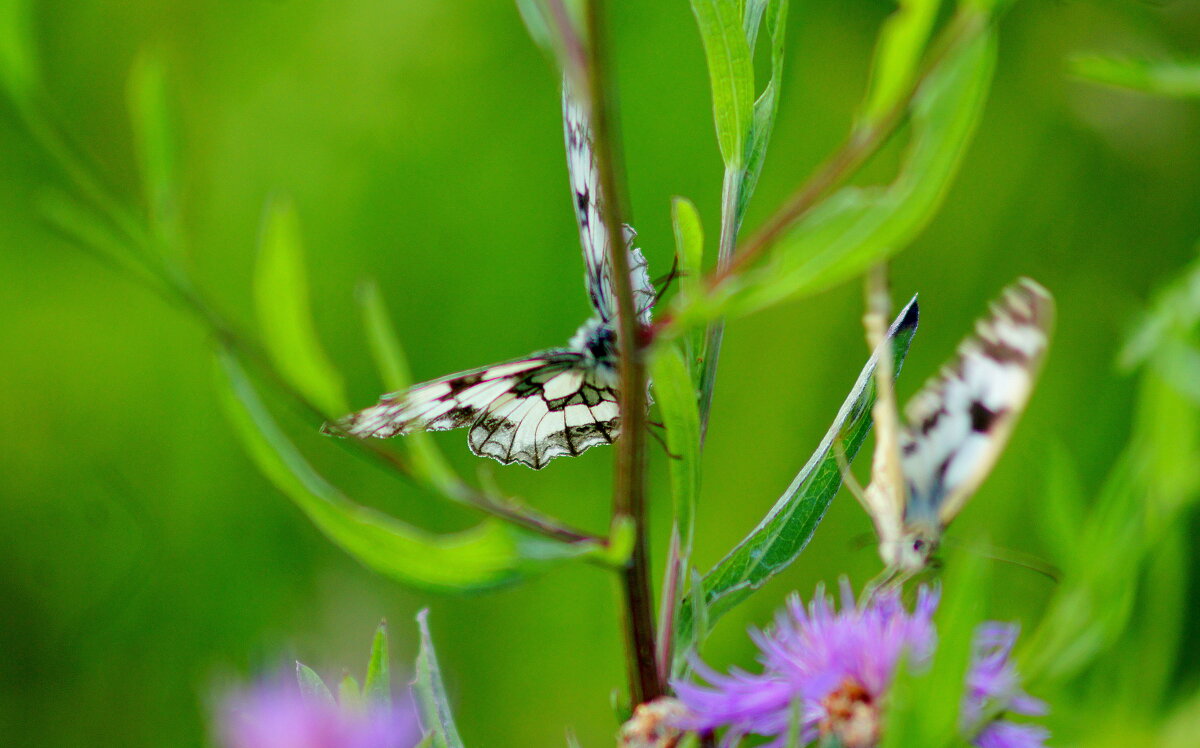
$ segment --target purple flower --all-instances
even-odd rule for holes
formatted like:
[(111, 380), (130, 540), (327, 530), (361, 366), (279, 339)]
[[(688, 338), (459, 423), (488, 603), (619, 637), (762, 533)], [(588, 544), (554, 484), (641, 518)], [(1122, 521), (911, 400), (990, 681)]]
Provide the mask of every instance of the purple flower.
[(1050, 733), (1040, 726), (1020, 724), (997, 718), (979, 729), (979, 721), (989, 714), (1014, 714), (1038, 717), (1047, 713), (1047, 705), (1024, 692), (1020, 686), (1018, 675), (1009, 658), (1019, 631), (1017, 625), (993, 623), (982, 624), (976, 631), (972, 664), (968, 675), (962, 710), (963, 728), (969, 731), (979, 730), (972, 743), (980, 748), (1042, 748)]
[(907, 651), (908, 661), (917, 668), (929, 662), (936, 640), (931, 618), (938, 602), (938, 593), (922, 586), (913, 612), (906, 611), (896, 591), (879, 592), (857, 603), (846, 579), (841, 582), (841, 611), (836, 611), (833, 600), (819, 587), (807, 610), (795, 594), (777, 617), (773, 630), (750, 632), (761, 651), (762, 675), (755, 675), (736, 669), (724, 676), (696, 660), (693, 665), (710, 687), (683, 682), (673, 684), (680, 698), (692, 713), (681, 725), (689, 729), (707, 731), (727, 726), (723, 745), (730, 746), (748, 734), (777, 738), (771, 746), (784, 746), (795, 710), (799, 709), (801, 735), (806, 742), (826, 734), (835, 734), (846, 748), (864, 748), (875, 744), (879, 736), (883, 701), (901, 655)]
[(422, 739), (421, 730), (410, 698), (397, 702), (368, 702), (361, 704), (339, 704), (330, 699), (303, 694), (291, 679), (277, 678), (230, 694), (224, 700), (218, 713), (220, 744), (225, 748), (412, 748)]
[[(685, 729), (708, 733), (724, 727), (723, 747), (733, 746), (749, 734), (775, 739), (768, 746), (785, 746), (792, 723), (798, 717), (801, 737), (806, 744), (828, 734), (836, 737), (845, 748), (870, 748), (879, 742), (888, 692), (901, 656), (906, 655), (908, 666), (918, 670), (929, 664), (937, 641), (932, 618), (940, 597), (938, 591), (922, 586), (911, 612), (904, 607), (896, 590), (879, 591), (856, 602), (848, 583), (842, 580), (840, 611), (820, 586), (807, 609), (794, 594), (769, 631), (750, 631), (760, 651), (761, 675), (734, 668), (727, 676), (694, 659), (693, 666), (708, 685), (686, 682), (672, 684), (689, 713), (676, 724)], [(1008, 714), (1035, 715), (1045, 714), (1046, 706), (1023, 691), (1009, 656), (1017, 635), (1017, 627), (990, 622), (978, 628), (962, 707), (963, 727), (978, 748), (1042, 748), (1049, 732), (1038, 726), (1020, 724), (996, 717)]]

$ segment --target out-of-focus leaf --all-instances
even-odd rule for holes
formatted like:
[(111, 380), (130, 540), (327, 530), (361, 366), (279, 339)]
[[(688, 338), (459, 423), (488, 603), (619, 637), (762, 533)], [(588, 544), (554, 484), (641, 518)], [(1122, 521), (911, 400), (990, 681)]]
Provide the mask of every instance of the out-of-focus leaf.
[[(679, 274), (680, 295), (685, 298), (698, 296), (702, 287), (703, 261), (703, 231), (698, 211), (689, 199), (675, 196), (672, 201), (672, 218)], [(706, 353), (706, 332), (702, 329), (694, 329), (685, 339), (689, 369), (698, 383)]]
[(365, 706), (363, 702), (363, 693), (356, 679), (351, 674), (346, 674), (339, 683), (338, 688), (338, 702), (342, 707), (350, 709), (361, 709)]
[(296, 661), (296, 675), (298, 684), (302, 694), (308, 699), (331, 704), (335, 703), (333, 695), (320, 676), (309, 667), (298, 661)]
[(265, 346), (280, 374), (325, 413), (332, 416), (348, 411), (342, 380), (320, 346), (311, 313), (298, 218), (293, 205), (285, 199), (274, 199), (267, 206), (262, 227), (254, 280), (254, 293), (258, 320)]
[[(370, 350), (386, 388), (393, 392), (405, 390), (412, 384), (411, 373), (406, 356), (376, 283), (368, 282), (360, 286), (358, 297), (361, 307)], [(421, 431), (407, 435), (403, 442), (410, 455), (413, 471), (434, 489), (453, 499), (459, 479), (429, 434)]]
[(592, 546), (574, 546), (530, 537), (504, 524), (489, 520), (467, 531), (445, 535), (431, 534), (351, 501), (314, 471), (272, 418), (237, 361), (227, 353), (220, 358), (228, 385), (222, 388), (227, 414), (259, 470), (300, 508), (327, 537), (366, 566), (390, 578), (417, 587), (449, 592), (485, 589), (512, 582), (554, 561), (596, 553)]
[(720, 151), (727, 168), (741, 169), (744, 164), (744, 149), (753, 114), (754, 98), (754, 74), (750, 51), (742, 24), (740, 5), (736, 0), (691, 0), (692, 10), (697, 20), (708, 65), (713, 99), (714, 117)]
[[(841, 477), (833, 447), (836, 440), (842, 440), (847, 458), (853, 461), (871, 426), (871, 409), (874, 399), (873, 374), (879, 351), (867, 363), (816, 451), (760, 524), (704, 577), (703, 587), (709, 625), (749, 596), (796, 559), (808, 543), (841, 485)], [(889, 332), (894, 358), (894, 372), (899, 374), (918, 322), (918, 306), (914, 297), (895, 320)], [(676, 632), (675, 649), (678, 658), (684, 656), (697, 642), (689, 602), (681, 606)]]
[(29, 0), (0, 0), (0, 83), (18, 106), (27, 106), (40, 80), (40, 68), (32, 31), (32, 10)]
[(869, 90), (861, 122), (862, 126), (871, 126), (895, 107), (910, 87), (927, 42), (940, 5), (940, 0), (898, 0), (898, 9), (885, 21), (876, 46)]
[(671, 455), (669, 461), (669, 476), (674, 502), (674, 516), (681, 533), (681, 547), (685, 557), (690, 554), (694, 527), (694, 516), (700, 481), (700, 423), (695, 389), (682, 353), (677, 346), (668, 343), (659, 346), (652, 361), (652, 380), (665, 431), (667, 446)]
[(135, 60), (127, 85), (127, 101), (138, 159), (150, 214), (158, 230), (168, 234), (175, 231), (174, 223), (177, 213), (177, 139), (169, 97), (165, 64), (157, 54), (145, 50)]
[(413, 692), (420, 712), (422, 725), (427, 734), (433, 737), (433, 745), (439, 748), (463, 748), (449, 705), (428, 626), (428, 609), (422, 609), (416, 617), (420, 633), (420, 645), (415, 669), (416, 673)]
[(553, 51), (555, 47), (553, 35), (551, 31), (551, 25), (547, 16), (547, 10), (542, 0), (516, 0), (516, 6), (529, 34), (536, 44), (546, 50)]
[(995, 57), (994, 34), (986, 28), (949, 55), (919, 89), (912, 111), (912, 138), (898, 176), (888, 187), (845, 187), (817, 206), (780, 239), (766, 263), (727, 288), (728, 296), (679, 310), (679, 319), (686, 324), (700, 323), (723, 312), (747, 313), (788, 299), (811, 294), (855, 276), (905, 247), (931, 219), (947, 190), (976, 127), (990, 83)]
[(1041, 530), (1046, 545), (1054, 555), (1055, 562), (1064, 568), (1077, 558), (1077, 548), (1078, 536), (1084, 521), (1084, 490), (1081, 478), (1065, 446), (1056, 442), (1047, 453), (1048, 464), (1042, 521), (1035, 525)]
[(748, 3), (746, 10), (746, 29), (749, 46), (753, 52), (760, 17), (765, 15), (767, 30), (771, 40), (771, 71), (770, 80), (754, 104), (750, 129), (747, 139), (744, 173), (739, 181), (736, 208), (735, 231), (739, 228), (760, 176), (778, 107), (778, 101), (782, 78), (788, 0), (759, 0), (755, 3)]
[(1140, 60), (1093, 54), (1077, 56), (1070, 63), (1070, 71), (1076, 76), (1093, 82), (1155, 95), (1177, 98), (1200, 98), (1200, 61), (1164, 61)]
[(382, 621), (377, 628), (373, 638), (370, 657), (364, 685), (364, 696), (368, 702), (391, 702), (391, 690), (389, 666), (389, 648), (386, 621)]

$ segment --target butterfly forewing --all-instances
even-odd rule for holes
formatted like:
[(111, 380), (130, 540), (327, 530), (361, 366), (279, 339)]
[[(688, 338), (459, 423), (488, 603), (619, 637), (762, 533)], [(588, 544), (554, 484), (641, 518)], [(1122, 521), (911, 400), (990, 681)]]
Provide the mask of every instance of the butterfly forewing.
[(1047, 348), (1054, 315), (1053, 297), (1037, 283), (1025, 277), (1006, 289), (1000, 299), (992, 305), (989, 315), (977, 323), (975, 333), (961, 344), (956, 357), (909, 402), (905, 411), (907, 426), (900, 431), (901, 463), (907, 486), (906, 523), (944, 526), (952, 520), (992, 468), (1028, 400)]
[[(616, 303), (608, 245), (608, 234), (592, 142), (592, 135), (583, 104), (572, 97), (564, 85), (563, 108), (564, 131), (568, 167), (574, 208), (576, 213), (586, 270), (585, 279), (590, 301), (603, 322), (616, 319)], [(657, 296), (649, 277), (647, 262), (640, 250), (634, 247), (636, 232), (626, 224), (623, 238), (628, 254), (634, 294), (634, 303), (643, 324), (650, 324), (650, 312)]]

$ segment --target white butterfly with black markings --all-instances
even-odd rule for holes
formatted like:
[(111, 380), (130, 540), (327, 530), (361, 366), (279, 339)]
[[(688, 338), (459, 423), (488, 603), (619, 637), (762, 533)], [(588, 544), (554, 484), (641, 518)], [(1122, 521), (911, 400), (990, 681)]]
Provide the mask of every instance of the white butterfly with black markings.
[[(609, 243), (589, 122), (582, 106), (564, 91), (563, 112), (568, 169), (586, 270), (586, 286), (595, 314), (580, 327), (565, 347), (541, 351), (530, 356), (459, 373), (383, 396), (378, 404), (349, 415), (323, 430), (339, 435), (386, 438), (422, 430), (445, 430), (469, 427), (468, 445), (475, 454), (494, 458), (504, 464), (519, 462), (537, 470), (559, 455), (577, 456), (594, 445), (613, 443), (620, 433), (616, 331), (616, 305), (608, 247)], [(623, 237), (628, 254), (635, 304), (642, 325), (649, 325), (656, 296), (644, 256), (633, 244), (636, 233), (626, 225)]]
[(880, 542), (880, 556), (893, 574), (913, 574), (924, 568), (940, 542), (944, 529), (959, 512), (995, 464), (1029, 398), (1047, 348), (1054, 315), (1052, 295), (1034, 281), (1024, 277), (1005, 289), (1000, 299), (991, 305), (989, 315), (977, 322), (975, 332), (960, 344), (956, 357), (906, 404), (906, 424), (901, 423), (894, 403), (881, 397), (875, 408), (876, 445), (870, 485), (859, 497), (874, 523)]

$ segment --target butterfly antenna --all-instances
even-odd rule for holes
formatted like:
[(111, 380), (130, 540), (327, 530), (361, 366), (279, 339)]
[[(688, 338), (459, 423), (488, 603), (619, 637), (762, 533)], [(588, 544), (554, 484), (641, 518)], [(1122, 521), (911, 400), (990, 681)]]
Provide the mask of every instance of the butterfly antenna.
[(655, 305), (659, 302), (672, 282), (682, 275), (679, 265), (679, 258), (677, 254), (673, 258), (672, 266), (668, 273), (654, 280), (653, 285), (657, 286), (655, 297), (653, 303)]
[[(672, 453), (669, 448), (663, 435), (653, 428), (648, 428), (648, 431), (662, 447), (664, 452), (670, 459), (681, 460), (682, 456)], [(647, 424), (648, 427), (655, 427), (659, 429), (665, 429), (665, 426), (661, 423), (649, 421)]]
[(1059, 568), (1032, 555), (1009, 549), (973, 544), (967, 544), (952, 538), (943, 538), (943, 544), (955, 545), (963, 549), (989, 559), (1032, 571), (1045, 577), (1056, 584), (1061, 582), (1062, 572)]

